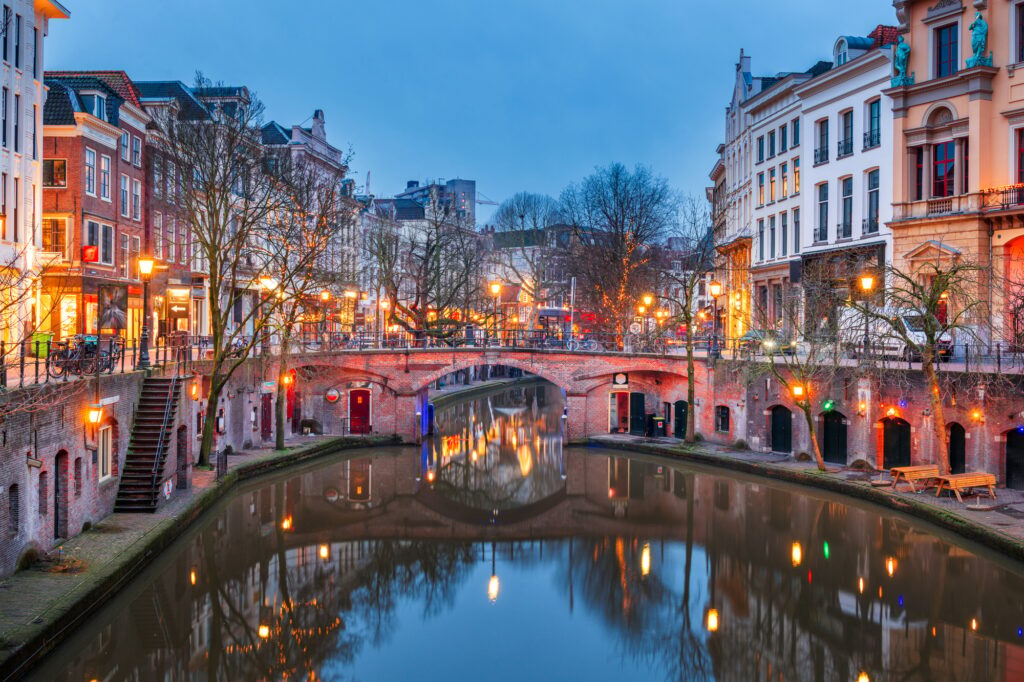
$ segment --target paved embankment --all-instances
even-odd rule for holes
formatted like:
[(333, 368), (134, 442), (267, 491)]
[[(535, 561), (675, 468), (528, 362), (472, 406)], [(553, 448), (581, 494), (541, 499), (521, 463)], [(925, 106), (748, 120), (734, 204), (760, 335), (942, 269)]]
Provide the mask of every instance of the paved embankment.
[(888, 472), (832, 467), (822, 473), (813, 462), (800, 462), (786, 455), (757, 453), (704, 443), (688, 444), (673, 438), (648, 438), (620, 435), (591, 437), (590, 443), (606, 447), (666, 457), (674, 461), (691, 462), (814, 487), (860, 499), (930, 522), (944, 529), (994, 550), (1016, 561), (1024, 561), (1024, 491), (1000, 488), (996, 490), (997, 499), (993, 500), (986, 493), (960, 503), (948, 492), (937, 498), (934, 487), (922, 490), (918, 482), (916, 494), (903, 482), (897, 487), (872, 485), (872, 481), (890, 480)]
[[(203, 513), (223, 498), (241, 481), (345, 450), (394, 444), (394, 439), (383, 437), (355, 438), (320, 437), (296, 439), (285, 451), (257, 450), (229, 456), (229, 470), (219, 482), (213, 471), (195, 470), (192, 488), (177, 491), (168, 502), (153, 514), (112, 514), (52, 552), (51, 557), (62, 556), (63, 562), (43, 562), (0, 580), (0, 680), (19, 679), (28, 666), (55, 646), (147, 566)], [(71, 570), (58, 570), (61, 564)]]

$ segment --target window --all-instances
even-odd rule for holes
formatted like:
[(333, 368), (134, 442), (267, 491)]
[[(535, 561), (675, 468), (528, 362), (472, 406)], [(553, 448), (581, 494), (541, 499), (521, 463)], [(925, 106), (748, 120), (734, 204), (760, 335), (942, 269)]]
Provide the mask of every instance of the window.
[(816, 123), (817, 139), (817, 146), (815, 150), (815, 155), (814, 160), (815, 164), (826, 163), (829, 159), (829, 153), (828, 149), (829, 139), (829, 127), (828, 120), (824, 119)]
[(780, 236), (781, 240), (780, 247), (780, 256), (784, 257), (788, 255), (788, 212), (784, 212), (780, 214)]
[(816, 241), (822, 242), (827, 241), (828, 235), (827, 227), (828, 225), (828, 183), (823, 183), (817, 187), (818, 203), (818, 221), (816, 237)]
[(186, 257), (187, 251), (186, 246), (188, 241), (187, 224), (183, 223), (177, 226), (177, 235), (179, 243), (178, 249), (179, 251), (179, 263), (185, 263), (187, 259)]
[(961, 192), (965, 194), (969, 192), (969, 140), (964, 139), (963, 142), (963, 155), (962, 166), (963, 170), (962, 175), (962, 185)]
[(8, 529), (10, 533), (18, 533), (20, 529), (20, 514), (21, 510), (20, 503), (20, 490), (18, 484), (13, 484), (8, 487)]
[(129, 239), (128, 235), (122, 233), (119, 236), (118, 268), (121, 278), (128, 278), (129, 252)]
[(165, 177), (166, 181), (166, 197), (168, 201), (172, 201), (174, 194), (173, 181), (175, 173), (175, 167), (172, 161), (168, 160)]
[(2, 146), (6, 149), (8, 146), (9, 114), (8, 110), (9, 96), (9, 88), (4, 87), (2, 91)]
[(9, 30), (6, 30), (11, 26), (12, 12), (10, 7), (6, 5), (3, 8), (3, 21), (2, 32), (3, 36), (2, 41), (2, 57), (5, 62), (9, 62)]
[(840, 140), (837, 152), (837, 158), (841, 158), (853, 154), (853, 121), (854, 115), (852, 109), (841, 114), (842, 134), (842, 139)]
[(774, 259), (775, 257), (776, 225), (776, 218), (774, 215), (769, 217), (769, 250), (770, 258)]
[(66, 160), (62, 159), (44, 159), (43, 164), (43, 186), (47, 188), (63, 188), (67, 186), (66, 164)]
[(39, 69), (38, 56), (39, 52), (38, 48), (39, 42), (39, 32), (37, 28), (33, 28), (32, 64), (32, 72), (34, 76), (38, 77), (39, 73)]
[(132, 141), (132, 162), (134, 166), (141, 167), (141, 160), (142, 156), (141, 145), (141, 140), (138, 136), (133, 136)]
[(98, 456), (100, 471), (100, 479), (101, 481), (112, 476), (113, 472), (113, 448), (112, 429), (110, 425), (99, 428), (97, 440), (98, 448)]
[(758, 173), (758, 206), (764, 205), (765, 197), (765, 188), (764, 181), (765, 183), (764, 173)]
[(760, 219), (758, 222), (758, 231), (759, 253), (759, 260), (764, 260), (765, 256), (765, 231), (764, 220)]
[(788, 126), (784, 124), (780, 128), (780, 152), (786, 152), (788, 148)]
[(793, 210), (793, 250), (794, 254), (800, 254), (800, 209), (797, 208)]
[(763, 136), (759, 136), (757, 139), (757, 159), (758, 163), (763, 162), (765, 157), (765, 145)]
[(1016, 25), (1016, 62), (1024, 62), (1024, 4), (1018, 4), (1016, 7), (1015, 17)]
[(798, 157), (793, 159), (794, 187), (793, 194), (799, 194), (800, 190), (800, 158)]
[(16, 153), (20, 152), (20, 125), (21, 111), (20, 106), (21, 102), (21, 98), (20, 94), (14, 94), (13, 129), (13, 148)]
[(131, 236), (130, 270), (132, 279), (137, 280), (141, 279), (138, 267), (138, 263), (141, 251), (141, 239), (137, 236)]
[(19, 239), (20, 225), (19, 211), (21, 199), (20, 194), (20, 179), (16, 177), (13, 180), (13, 240), (18, 243)]
[(730, 409), (726, 406), (716, 406), (715, 410), (716, 420), (716, 431), (727, 433), (730, 429)]
[(935, 77), (940, 78), (958, 73), (958, 32), (959, 24), (955, 23), (935, 29)]
[(841, 190), (841, 205), (842, 211), (841, 224), (837, 238), (847, 239), (852, 237), (853, 180), (851, 176), (840, 180)]
[(924, 150), (920, 146), (912, 150), (915, 173), (915, 179), (914, 195), (916, 202), (924, 199)]
[(120, 212), (122, 216), (127, 217), (129, 214), (129, 179), (127, 175), (121, 173), (120, 180)]
[(7, 181), (8, 177), (7, 173), (1, 173), (0, 178), (0, 204), (0, 230), (0, 238), (7, 240)]
[(938, 198), (951, 196), (955, 193), (954, 178), (955, 148), (955, 141), (944, 142), (933, 146), (933, 179), (932, 196)]
[(881, 103), (880, 99), (875, 99), (868, 103), (867, 130), (864, 135), (864, 149), (868, 149), (876, 147), (880, 145), (881, 128)]
[(768, 132), (768, 157), (772, 159), (775, 155), (776, 147), (776, 132), (773, 130)]
[(77, 457), (74, 462), (73, 472), (74, 480), (74, 495), (79, 498), (82, 492), (83, 478), (83, 472), (82, 459), (81, 457)]
[(111, 179), (111, 160), (108, 155), (101, 156), (100, 173), (100, 194), (101, 198), (109, 201), (111, 197), (111, 189), (110, 185)]
[(113, 264), (113, 230), (112, 226), (98, 223), (94, 221), (87, 221), (86, 226), (86, 245), (99, 246), (99, 258), (101, 263), (109, 265)]
[(33, 160), (38, 160), (38, 106), (33, 104), (32, 129), (32, 156)]
[(153, 193), (157, 198), (162, 197), (163, 193), (162, 166), (162, 160), (158, 157), (154, 157), (152, 162), (153, 184)]
[(42, 223), (42, 250), (45, 252), (56, 253), (60, 253), (63, 259), (68, 259), (67, 246), (67, 237), (66, 220), (62, 218), (43, 218)]
[(141, 219), (141, 181), (133, 179), (132, 182), (132, 218), (137, 221)]
[(774, 202), (776, 198), (776, 168), (769, 169), (769, 202)]
[(162, 215), (159, 213), (153, 213), (153, 257), (156, 259), (163, 259), (163, 232)]
[(15, 68), (21, 69), (22, 35), (22, 17), (19, 13), (15, 18), (14, 30), (15, 34), (14, 41), (14, 62)]
[(834, 58), (835, 66), (841, 66), (848, 62), (848, 55), (847, 42), (844, 40), (840, 40), (836, 47)]
[(867, 177), (868, 197), (867, 214), (864, 232), (866, 234), (872, 234), (877, 232), (879, 227), (879, 212), (880, 208), (879, 183), (879, 170), (876, 169), (868, 172)]
[(168, 261), (173, 262), (176, 260), (175, 249), (175, 237), (174, 239), (175, 232), (174, 219), (172, 216), (168, 216), (167, 225), (167, 240), (166, 244), (167, 258)]
[(121, 133), (120, 142), (120, 152), (122, 160), (128, 161), (130, 157), (130, 151), (129, 147), (130, 141), (130, 135), (127, 131)]
[(791, 121), (792, 137), (792, 146), (794, 147), (799, 146), (800, 142), (800, 119), (796, 118)]
[(784, 198), (788, 196), (788, 164), (784, 162), (781, 166), (781, 190), (780, 197)]

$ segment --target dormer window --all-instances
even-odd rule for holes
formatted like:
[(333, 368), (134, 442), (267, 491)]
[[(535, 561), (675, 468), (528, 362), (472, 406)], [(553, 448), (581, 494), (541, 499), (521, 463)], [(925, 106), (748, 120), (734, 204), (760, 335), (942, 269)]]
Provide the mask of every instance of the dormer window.
[(848, 45), (846, 39), (841, 39), (837, 42), (834, 54), (834, 62), (837, 67), (845, 64), (848, 60)]
[(83, 94), (81, 98), (84, 111), (102, 120), (106, 121), (106, 99), (103, 95), (97, 94)]

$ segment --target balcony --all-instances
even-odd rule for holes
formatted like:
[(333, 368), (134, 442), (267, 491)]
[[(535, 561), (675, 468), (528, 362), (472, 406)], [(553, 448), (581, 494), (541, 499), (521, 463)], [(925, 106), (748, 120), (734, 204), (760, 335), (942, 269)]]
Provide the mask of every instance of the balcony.
[(880, 146), (881, 132), (879, 128), (874, 130), (870, 130), (864, 133), (863, 138), (864, 138), (863, 147), (864, 151)]
[(814, 164), (818, 165), (826, 163), (829, 161), (829, 154), (827, 146), (823, 146), (815, 149), (814, 154)]
[(1024, 183), (1020, 183), (1013, 185), (988, 189), (983, 192), (983, 208), (988, 211), (1024, 210)]
[(877, 216), (872, 218), (866, 218), (862, 219), (862, 234), (874, 234), (878, 232), (879, 228), (879, 222)]
[(844, 221), (837, 223), (837, 230), (836, 228), (837, 239), (848, 239), (852, 238), (852, 221)]
[(853, 142), (852, 138), (847, 138), (849, 139), (840, 140), (837, 145), (837, 159), (847, 157), (853, 154)]
[(982, 193), (969, 193), (955, 196), (894, 204), (894, 220), (898, 221), (938, 217), (979, 212), (983, 204), (983, 200), (986, 195)]
[(41, 250), (36, 252), (36, 258), (37, 264), (41, 267), (51, 267), (63, 263), (66, 259), (66, 254), (62, 251), (45, 251)]

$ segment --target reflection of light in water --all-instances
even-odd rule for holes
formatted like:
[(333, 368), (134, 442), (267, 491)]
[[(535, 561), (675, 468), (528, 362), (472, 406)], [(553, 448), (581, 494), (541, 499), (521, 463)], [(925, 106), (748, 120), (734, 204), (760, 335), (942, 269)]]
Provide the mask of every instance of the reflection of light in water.
[(197, 581), (197, 574), (194, 568), (193, 570), (190, 570), (190, 581), (191, 585), (196, 585)]
[(270, 630), (269, 626), (265, 624), (260, 624), (258, 630), (258, 634), (260, 638), (265, 639), (269, 638)]
[(322, 544), (319, 548), (319, 555), (322, 560), (327, 560), (330, 555), (330, 547), (326, 544)]
[(517, 455), (521, 474), (524, 478), (528, 477), (532, 470), (533, 466), (533, 461), (532, 454), (527, 446), (518, 447)]
[(891, 557), (886, 559), (886, 570), (889, 577), (893, 577), (897, 566), (897, 561)]
[(287, 516), (281, 521), (281, 526), (282, 530), (287, 531), (292, 528), (292, 516)]
[(798, 542), (793, 542), (791, 549), (791, 561), (793, 566), (795, 567), (799, 566), (802, 561), (802, 545)]
[(706, 621), (706, 627), (709, 632), (716, 632), (719, 627), (719, 614), (717, 609), (712, 608), (708, 610)]
[(492, 574), (489, 580), (487, 590), (489, 599), (492, 603), (495, 602), (498, 596), (500, 588), (499, 580), (497, 576)]
[(651, 566), (651, 552), (649, 543), (644, 543), (641, 554), (641, 572), (643, 576), (649, 575)]

